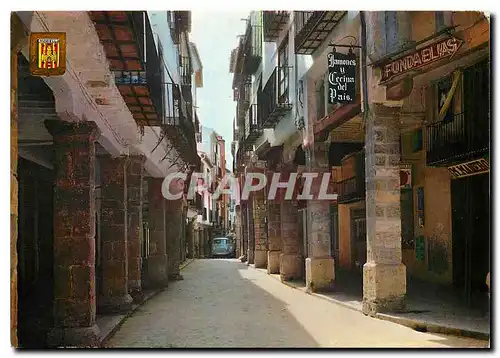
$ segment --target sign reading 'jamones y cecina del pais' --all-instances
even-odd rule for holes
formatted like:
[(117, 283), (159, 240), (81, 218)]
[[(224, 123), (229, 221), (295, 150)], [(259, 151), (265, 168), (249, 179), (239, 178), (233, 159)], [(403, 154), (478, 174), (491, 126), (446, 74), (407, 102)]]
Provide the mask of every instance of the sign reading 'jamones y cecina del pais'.
[(382, 73), (382, 77), (381, 82), (385, 82), (398, 75), (421, 68), (441, 59), (447, 58), (451, 59), (453, 56), (459, 49), (463, 43), (463, 41), (454, 37), (450, 37), (445, 39), (438, 41), (420, 49), (384, 64), (381, 69)]
[(356, 55), (353, 53), (345, 54), (334, 52), (328, 54), (328, 104), (334, 104), (338, 103), (343, 104), (347, 104), (354, 103), (356, 99), (356, 70), (357, 66)]

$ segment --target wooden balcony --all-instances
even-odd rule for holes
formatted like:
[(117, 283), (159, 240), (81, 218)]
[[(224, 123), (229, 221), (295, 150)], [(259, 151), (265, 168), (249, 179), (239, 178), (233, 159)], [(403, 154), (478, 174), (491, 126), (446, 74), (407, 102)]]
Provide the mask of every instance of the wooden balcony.
[(265, 42), (271, 42), (277, 40), (281, 32), (286, 26), (288, 23), (290, 15), (290, 11), (263, 11), (263, 36)]
[(253, 145), (256, 139), (261, 135), (260, 124), (260, 116), (259, 109), (257, 104), (252, 104), (249, 109), (246, 116), (245, 125), (245, 144), (249, 145)]
[(279, 122), (280, 118), (292, 109), (292, 93), (290, 93), (290, 83), (293, 67), (289, 66), (277, 66), (274, 70), (266, 84), (263, 90), (258, 97), (258, 103), (261, 108), (260, 111), (262, 124), (262, 128), (273, 128)]
[(110, 69), (114, 74), (115, 82), (127, 105), (138, 125), (143, 126), (158, 126), (162, 124), (162, 114), (164, 110), (164, 101), (161, 76), (157, 76), (162, 70), (160, 55), (157, 51), (151, 26), (146, 11), (91, 11), (90, 15), (109, 61)]
[(455, 162), (461, 162), (478, 158), (489, 151), (489, 142), (490, 138), (489, 127), (489, 108), (484, 108), (480, 111), (470, 112), (466, 112), (455, 115), (449, 119), (428, 125), (426, 131), (428, 147), (426, 159), (427, 165), (439, 166), (444, 165), (449, 165)]
[(346, 11), (294, 11), (294, 21), (296, 33), (295, 38), (295, 54), (311, 54), (322, 44), (344, 15), (345, 15)]
[(337, 183), (339, 196), (338, 197), (338, 203), (344, 203), (365, 200), (365, 152), (363, 150), (350, 154), (343, 158), (341, 166), (341, 181)]

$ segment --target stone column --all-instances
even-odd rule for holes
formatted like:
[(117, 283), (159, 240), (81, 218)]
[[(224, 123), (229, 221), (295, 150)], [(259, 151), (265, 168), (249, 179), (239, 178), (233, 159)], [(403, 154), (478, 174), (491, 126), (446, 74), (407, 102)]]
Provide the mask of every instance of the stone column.
[(254, 231), (253, 208), (253, 203), (251, 199), (251, 194), (247, 202), (247, 206), (246, 217), (247, 223), (246, 227), (247, 227), (246, 233), (247, 249), (247, 265), (254, 264), (255, 252), (255, 240)]
[[(267, 188), (266, 192), (267, 200), (267, 234), (268, 240), (267, 263), (267, 270), (268, 274), (276, 274), (280, 273), (280, 259), (282, 242), (281, 227), (281, 202), (283, 201), (286, 190), (279, 188), (276, 190), (276, 194), (274, 198), (269, 198), (268, 194), (272, 182), (274, 171), (267, 171)], [(284, 181), (282, 178), (280, 181)]]
[(168, 276), (169, 280), (180, 280), (183, 278), (180, 274), (179, 267), (182, 256), (181, 250), (185, 249), (181, 245), (182, 225), (186, 225), (183, 221), (183, 202), (181, 198), (176, 200), (166, 200), (166, 210), (165, 212), (167, 236), (167, 249), (169, 260)]
[(406, 270), (402, 262), (401, 234), (400, 191), (399, 160), (400, 162), (399, 144), (398, 109), (371, 103), (370, 115), (366, 123), (366, 204), (367, 226), (367, 261), (363, 268), (363, 312), (370, 314), (387, 311), (396, 311), (404, 309), (404, 299), (406, 292)]
[(200, 230), (200, 246), (201, 258), (206, 258), (206, 245), (205, 241), (206, 233), (206, 229), (203, 225)]
[[(311, 172), (318, 173), (317, 177), (312, 180), (311, 192), (313, 199), (307, 201), (308, 223), (307, 228), (309, 240), (309, 256), (306, 260), (306, 285), (308, 290), (313, 292), (328, 291), (333, 290), (335, 276), (334, 273), (334, 261), (331, 253), (329, 211), (330, 200), (318, 200), (318, 196), (324, 173), (329, 173), (330, 169), (328, 165), (328, 143), (324, 142), (314, 143), (314, 150), (310, 159)], [(331, 182), (331, 180), (327, 193), (332, 194)]]
[[(281, 203), (280, 213), (281, 223), (282, 252), (280, 256), (280, 277), (281, 281), (287, 281), (302, 278), (304, 270), (302, 258), (303, 244), (301, 238), (301, 233), (299, 232), (298, 203), (296, 199), (296, 191), (291, 200), (282, 200)], [(282, 173), (283, 181), (290, 179), (288, 173)], [(297, 189), (297, 182), (295, 187)]]
[[(253, 250), (253, 260), (256, 268), (267, 268), (267, 241), (266, 218), (266, 211), (267, 207), (266, 202), (266, 189), (262, 189), (251, 193), (248, 200), (251, 204), (251, 213), (252, 223), (249, 235), (253, 236), (249, 242), (249, 250)], [(256, 161), (251, 163), (246, 170), (246, 174), (253, 172), (254, 173), (260, 173), (265, 174), (265, 161)], [(251, 242), (254, 245), (250, 245)]]
[(144, 165), (145, 157), (141, 155), (131, 155), (129, 158), (129, 164), (127, 167), (127, 189), (128, 209), (127, 211), (128, 219), (127, 223), (128, 227), (127, 233), (128, 255), (128, 289), (130, 294), (135, 302), (141, 302), (143, 298), (141, 277), (142, 277), (141, 237), (142, 224), (143, 218), (142, 212), (143, 202), (143, 191), (142, 187), (144, 172)]
[(99, 157), (101, 172), (101, 228), (101, 254), (102, 280), (100, 296), (98, 301), (100, 313), (109, 313), (126, 312), (132, 308), (132, 298), (128, 292), (128, 250), (127, 237), (128, 225), (126, 225), (128, 217), (127, 210), (127, 178), (126, 169), (128, 157), (124, 156), (114, 158), (108, 155)]
[(191, 220), (188, 226), (187, 224), (186, 234), (188, 245), (188, 256), (186, 256), (190, 259), (192, 259), (195, 257), (194, 252), (194, 227), (192, 222)]
[(53, 231), (54, 263), (54, 328), (49, 332), (47, 341), (50, 346), (91, 346), (96, 344), (100, 332), (95, 322), (96, 313), (95, 266), (95, 207), (94, 192), (95, 140), (98, 128), (94, 122), (67, 122), (55, 120), (48, 120), (44, 123), (53, 137), (55, 173), (54, 198), (54, 227)]
[(168, 265), (169, 257), (167, 256), (166, 241), (165, 208), (166, 201), (162, 194), (161, 187), (163, 182), (163, 178), (149, 178), (148, 188), (149, 204), (149, 225), (150, 231), (149, 254), (146, 265), (147, 271), (147, 280), (146, 285), (150, 288), (163, 288), (168, 286)]
[(248, 258), (248, 223), (246, 217), (247, 219), (247, 204), (245, 203), (241, 203), (241, 210), (240, 223), (241, 231), (240, 229), (241, 241), (242, 241), (241, 246), (242, 250), (241, 255), (245, 256), (245, 262)]
[(238, 207), (234, 209), (236, 210), (235, 217), (235, 234), (236, 238), (235, 242), (236, 248), (236, 258), (239, 258), (242, 254), (242, 246), (241, 225), (241, 210), (239, 205)]

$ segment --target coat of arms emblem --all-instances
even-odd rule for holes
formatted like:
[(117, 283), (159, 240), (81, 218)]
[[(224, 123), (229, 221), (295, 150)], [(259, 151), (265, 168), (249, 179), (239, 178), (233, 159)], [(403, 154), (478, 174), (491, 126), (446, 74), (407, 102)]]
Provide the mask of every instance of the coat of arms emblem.
[(66, 38), (65, 33), (31, 33), (30, 42), (30, 71), (32, 75), (39, 76), (45, 76), (64, 75), (66, 68)]

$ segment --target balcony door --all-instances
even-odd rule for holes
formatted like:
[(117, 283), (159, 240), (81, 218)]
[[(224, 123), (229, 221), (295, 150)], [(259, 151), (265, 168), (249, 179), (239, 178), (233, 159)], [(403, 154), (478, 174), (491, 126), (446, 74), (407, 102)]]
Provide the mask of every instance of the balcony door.
[(465, 116), (465, 120), (467, 124), (467, 146), (466, 150), (469, 152), (474, 151), (483, 152), (489, 148), (489, 123), (490, 101), (490, 85), (489, 60), (485, 59), (465, 69), (463, 74), (464, 92), (464, 98), (463, 107)]
[(288, 103), (289, 81), (289, 73), (288, 69), (289, 63), (289, 55), (288, 36), (286, 36), (281, 45), (279, 49), (278, 58), (278, 64), (279, 68), (278, 77), (278, 87), (279, 91), (278, 96), (278, 103), (283, 104)]

